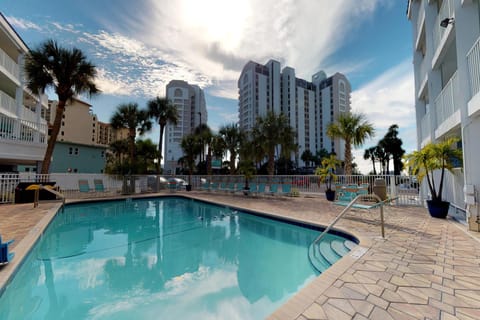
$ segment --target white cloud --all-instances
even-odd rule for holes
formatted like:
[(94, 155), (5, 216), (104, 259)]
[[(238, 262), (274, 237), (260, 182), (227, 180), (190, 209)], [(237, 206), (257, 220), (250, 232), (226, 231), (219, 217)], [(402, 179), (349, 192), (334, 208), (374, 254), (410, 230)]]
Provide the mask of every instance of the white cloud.
[(31, 29), (39, 31), (43, 30), (42, 29), (42, 28), (36, 24), (30, 21), (21, 18), (11, 17), (13, 16), (9, 16), (7, 17), (6, 17), (10, 24), (16, 28), (21, 29), (28, 30), (26, 29)]
[[(156, 51), (162, 59), (174, 65), (196, 70), (201, 75), (212, 81), (230, 81), (227, 85), (228, 90), (218, 90), (222, 97), (236, 98), (236, 85), (231, 82), (237, 80), (241, 69), (250, 59), (263, 63), (272, 58), (279, 60), (285, 65), (289, 65), (295, 68), (299, 77), (309, 77), (319, 69), (329, 56), (341, 47), (347, 39), (350, 31), (368, 19), (379, 6), (392, 3), (392, 0), (359, 0), (354, 2), (347, 0), (339, 0), (330, 2), (305, 0), (271, 0), (259, 1), (209, 0), (202, 1), (184, 0), (166, 3), (150, 0), (145, 17), (141, 19), (131, 16), (121, 20), (121, 24), (115, 25), (115, 18), (108, 22), (109, 27), (115, 30), (128, 30), (128, 37), (143, 43), (149, 52)], [(353, 63), (347, 69), (356, 69), (363, 64)], [(129, 52), (129, 46), (119, 48)], [(107, 39), (103, 39), (102, 45), (107, 45)], [(122, 41), (117, 37), (113, 41)]]
[(404, 61), (398, 65), (393, 67), (352, 93), (352, 107), (353, 111), (363, 113), (374, 126), (376, 130), (375, 138), (368, 141), (359, 149), (354, 151), (355, 161), (359, 166), (361, 173), (369, 173), (372, 169), (371, 162), (363, 160), (363, 153), (366, 148), (376, 145), (380, 139), (384, 136), (390, 126), (396, 123), (399, 127), (399, 136), (403, 143), (403, 147), (408, 153), (416, 148), (416, 122), (414, 106), (414, 80), (412, 64), (408, 61)]
[(105, 94), (119, 95), (123, 96), (127, 96), (132, 94), (133, 90), (129, 85), (129, 84), (123, 81), (114, 75), (102, 68), (97, 68), (97, 72), (96, 83), (99, 89)]

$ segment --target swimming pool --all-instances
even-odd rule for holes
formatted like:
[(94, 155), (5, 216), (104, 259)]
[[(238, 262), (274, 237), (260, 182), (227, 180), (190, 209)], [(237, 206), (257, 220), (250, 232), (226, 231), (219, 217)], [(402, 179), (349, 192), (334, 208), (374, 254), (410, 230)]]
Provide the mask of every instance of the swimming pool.
[[(319, 274), (308, 260), (308, 247), (318, 235), (318, 230), (287, 223), (194, 200), (176, 197), (84, 203), (68, 205), (63, 213), (59, 212), (0, 297), (0, 319), (168, 319), (263, 319)], [(330, 240), (339, 236), (329, 235)]]

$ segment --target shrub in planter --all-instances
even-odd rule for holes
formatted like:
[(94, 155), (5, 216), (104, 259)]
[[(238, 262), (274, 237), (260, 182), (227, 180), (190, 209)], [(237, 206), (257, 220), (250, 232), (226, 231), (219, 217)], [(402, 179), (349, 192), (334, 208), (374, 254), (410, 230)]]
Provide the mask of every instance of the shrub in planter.
[(328, 201), (334, 201), (335, 197), (335, 191), (332, 187), (332, 183), (334, 183), (337, 177), (334, 173), (336, 168), (341, 162), (337, 160), (335, 155), (331, 155), (328, 157), (323, 159), (321, 163), (322, 163), (322, 167), (317, 167), (314, 174), (320, 177), (320, 181), (325, 183), (326, 189), (325, 193)]
[[(435, 143), (429, 143), (420, 150), (411, 153), (405, 156), (406, 165), (412, 173), (416, 175), (419, 183), (426, 177), (429, 190), (431, 195), (431, 199), (427, 201), (428, 210), (432, 217), (444, 218), (448, 215), (449, 202), (443, 201), (442, 196), (444, 180), (445, 170), (452, 171), (456, 164), (462, 163), (462, 150), (455, 147), (456, 143), (460, 140), (457, 138), (449, 138), (447, 140)], [(439, 174), (439, 178), (435, 179), (434, 174), (436, 170), (440, 170)]]

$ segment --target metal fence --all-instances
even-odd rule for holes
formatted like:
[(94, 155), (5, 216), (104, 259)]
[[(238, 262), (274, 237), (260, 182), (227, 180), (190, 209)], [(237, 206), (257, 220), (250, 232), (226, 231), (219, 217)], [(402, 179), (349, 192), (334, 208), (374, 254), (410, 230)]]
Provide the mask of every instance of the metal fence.
[[(67, 198), (89, 198), (120, 195), (121, 194), (142, 194), (162, 191), (171, 188), (170, 182), (172, 178), (181, 179), (186, 183), (191, 182), (192, 190), (199, 190), (204, 182), (223, 182), (240, 184), (245, 182), (245, 177), (241, 175), (217, 175), (211, 176), (193, 175), (190, 182), (188, 176), (142, 175), (123, 176), (100, 174), (86, 174), (56, 173), (45, 175), (31, 173), (9, 174), (0, 174), (0, 203), (15, 203), (15, 189), (20, 182), (42, 183), (53, 182)], [(386, 175), (379, 175), (359, 176), (353, 175), (351, 176), (337, 176), (337, 183), (346, 184), (368, 184), (370, 193), (378, 179), (384, 180), (386, 185), (388, 194), (398, 197), (396, 201), (396, 205), (422, 205), (419, 187), (414, 177)], [(279, 175), (277, 176), (255, 176), (248, 180), (255, 183), (264, 183), (268, 186), (272, 184), (291, 184), (293, 193), (301, 195), (324, 197), (325, 184), (320, 182), (319, 177), (314, 175)], [(179, 189), (184, 189), (182, 182), (181, 184)], [(79, 187), (82, 181), (84, 188)]]

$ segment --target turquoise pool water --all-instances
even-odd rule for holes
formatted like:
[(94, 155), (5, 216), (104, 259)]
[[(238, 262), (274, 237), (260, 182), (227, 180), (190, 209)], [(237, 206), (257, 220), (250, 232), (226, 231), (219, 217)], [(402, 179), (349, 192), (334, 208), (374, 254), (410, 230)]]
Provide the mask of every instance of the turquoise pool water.
[(63, 213), (59, 213), (36, 244), (15, 276), (0, 297), (0, 319), (254, 319), (263, 319), (319, 274), (308, 261), (308, 248), (320, 231), (233, 210), (227, 208), (183, 198), (170, 197), (120, 201), (98, 202), (68, 205)]

